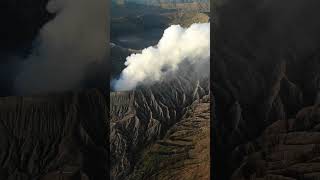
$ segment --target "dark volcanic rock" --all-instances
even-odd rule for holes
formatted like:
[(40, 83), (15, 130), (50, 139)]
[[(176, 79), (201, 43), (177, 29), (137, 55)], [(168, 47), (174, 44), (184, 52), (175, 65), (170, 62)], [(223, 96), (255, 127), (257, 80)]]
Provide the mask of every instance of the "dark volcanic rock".
[[(217, 9), (214, 25), (215, 31), (214, 35), (215, 45), (213, 51), (213, 93), (216, 105), (214, 111), (216, 118), (213, 128), (215, 153), (213, 159), (215, 170), (214, 178), (219, 179), (312, 179), (315, 175), (317, 164), (299, 157), (303, 151), (307, 153), (312, 150), (311, 144), (317, 144), (319, 140), (317, 134), (313, 132), (318, 120), (311, 118), (312, 112), (309, 107), (316, 106), (320, 88), (319, 43), (320, 37), (317, 33), (320, 29), (320, 24), (316, 19), (320, 5), (319, 1), (290, 1), (284, 0), (278, 1), (233, 0), (222, 3)], [(288, 173), (270, 173), (271, 169), (279, 171), (284, 170)], [(291, 169), (291, 163), (306, 163), (296, 166)], [(283, 142), (283, 138), (291, 141), (289, 145)], [(313, 169), (297, 171), (298, 168), (307, 169), (307, 167)], [(302, 139), (306, 142), (305, 146), (300, 143)], [(281, 150), (270, 149), (269, 145)], [(271, 151), (277, 152), (273, 155)]]
[(37, 179), (41, 180), (70, 179), (86, 179), (91, 180), (106, 179), (108, 170), (108, 133), (107, 122), (108, 116), (107, 103), (104, 96), (99, 91), (93, 90), (80, 93), (69, 93), (53, 95), (32, 97), (8, 97), (0, 99), (0, 175), (1, 179), (16, 180), (33, 180)]
[[(231, 179), (279, 179), (316, 179), (320, 178), (319, 169), (320, 150), (319, 152), (320, 142), (319, 124), (320, 122), (320, 107), (312, 106), (302, 110), (297, 114), (296, 118), (284, 120), (279, 120), (267, 127), (260, 137), (253, 142), (251, 142), (237, 146), (232, 153), (233, 157), (241, 157), (240, 164), (234, 171)], [(251, 144), (255, 144), (255, 146), (260, 148), (253, 148), (249, 151), (245, 149)]]

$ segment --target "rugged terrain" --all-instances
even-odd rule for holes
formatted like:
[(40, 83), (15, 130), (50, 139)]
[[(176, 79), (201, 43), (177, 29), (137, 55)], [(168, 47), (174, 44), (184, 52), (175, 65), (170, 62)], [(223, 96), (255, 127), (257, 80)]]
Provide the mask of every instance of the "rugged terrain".
[(313, 106), (302, 109), (294, 118), (286, 119), (281, 119), (268, 126), (261, 135), (257, 139), (236, 147), (232, 154), (232, 159), (242, 163), (234, 171), (231, 179), (264, 179), (285, 180), (304, 179), (308, 180), (317, 179), (320, 177), (319, 171), (320, 143), (319, 122), (320, 122), (320, 106)]
[[(202, 74), (192, 69), (183, 69), (175, 76), (153, 84), (139, 86), (136, 90), (124, 92), (112, 92), (110, 97), (111, 133), (110, 137), (111, 149), (111, 179), (130, 179), (135, 180), (146, 179), (209, 179), (210, 159), (210, 129), (209, 73), (208, 69)], [(140, 49), (157, 44), (162, 35), (164, 30), (172, 24), (180, 24), (185, 27), (197, 22), (208, 22), (209, 18), (207, 14), (195, 11), (181, 12), (174, 9), (169, 10), (157, 7), (139, 11), (140, 8), (146, 5), (125, 4), (113, 6), (121, 11), (113, 11), (113, 15), (111, 27), (111, 41), (113, 42), (111, 52), (112, 67), (111, 77), (119, 76), (124, 67), (124, 63), (128, 54), (140, 52), (132, 49)]]
[(320, 8), (320, 4), (315, 1), (302, 2), (282, 0), (276, 2), (272, 0), (262, 1), (240, 0), (242, 1), (227, 1), (217, 9), (217, 20), (214, 25), (213, 73), (213, 92), (216, 104), (214, 111), (216, 118), (212, 130), (214, 137), (212, 141), (214, 146), (213, 153), (214, 179), (270, 179), (274, 180), (297, 179), (319, 179), (318, 160), (318, 148), (320, 141), (318, 134), (319, 114), (320, 65), (318, 47), (320, 43), (318, 33), (320, 27), (316, 18), (319, 12), (314, 9)]
[(80, 93), (73, 93), (57, 94), (29, 97), (6, 97), (0, 99), (0, 134), (0, 179), (5, 180), (39, 180), (80, 179), (86, 180), (93, 179), (106, 179), (108, 176), (108, 127), (106, 123), (108, 119), (108, 105), (103, 94), (97, 90), (90, 90)]
[[(146, 173), (145, 169), (161, 170), (161, 168), (157, 167), (155, 162), (149, 159), (148, 150), (161, 148), (156, 145), (160, 143), (166, 144), (169, 140), (171, 135), (181, 139), (186, 138), (184, 144), (177, 140), (176, 143), (181, 143), (178, 149), (164, 149), (175, 156), (173, 152), (179, 149), (183, 151), (181, 160), (186, 163), (189, 161), (200, 165), (202, 164), (196, 161), (204, 157), (196, 157), (194, 161), (182, 156), (189, 154), (196, 154), (195, 151), (201, 151), (203, 147), (208, 154), (209, 144), (208, 139), (209, 117), (204, 114), (208, 112), (208, 101), (201, 102), (202, 98), (209, 95), (209, 81), (208, 74), (204, 76), (185, 72), (185, 74), (176, 76), (161, 82), (148, 86), (142, 86), (133, 91), (123, 92), (112, 92), (110, 99), (111, 133), (110, 137), (111, 147), (111, 171), (112, 179), (147, 179), (150, 177), (144, 175), (140, 176), (141, 172)], [(202, 143), (195, 142), (195, 139), (203, 139)], [(183, 132), (191, 134), (188, 135), (178, 135)], [(153, 178), (159, 178), (159, 175), (153, 174)], [(191, 104), (196, 104), (195, 101), (199, 101), (198, 106)], [(163, 163), (170, 162), (164, 159)], [(207, 131), (202, 129), (207, 127)], [(198, 136), (194, 133), (199, 132)], [(136, 162), (140, 161), (139, 166)], [(194, 113), (192, 109), (196, 109)], [(205, 113), (201, 116), (201, 112)]]
[(198, 101), (195, 101), (180, 121), (170, 128), (163, 139), (157, 141), (143, 152), (142, 158), (138, 163), (129, 179), (169, 179), (194, 180), (192, 179), (206, 180), (210, 179), (210, 103), (209, 96), (205, 96)]

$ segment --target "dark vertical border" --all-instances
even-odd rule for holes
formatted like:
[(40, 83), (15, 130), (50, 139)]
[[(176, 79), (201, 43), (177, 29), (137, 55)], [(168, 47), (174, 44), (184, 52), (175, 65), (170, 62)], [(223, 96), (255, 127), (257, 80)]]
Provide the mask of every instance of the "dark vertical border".
[(210, 179), (217, 179), (215, 169), (216, 169), (214, 161), (214, 148), (215, 150), (214, 143), (215, 136), (214, 133), (214, 124), (215, 120), (214, 105), (215, 104), (213, 92), (213, 80), (212, 82), (213, 76), (213, 67), (212, 67), (214, 63), (213, 64), (214, 57), (213, 53), (214, 41), (213, 42), (214, 36), (214, 25), (215, 9), (213, 5), (216, 0), (210, 0), (210, 100), (210, 126)]
[(107, 12), (107, 16), (106, 21), (107, 21), (106, 28), (107, 33), (106, 48), (107, 48), (106, 55), (107, 63), (106, 67), (107, 77), (107, 81), (106, 81), (108, 84), (104, 86), (107, 87), (106, 101), (108, 106), (107, 113), (108, 116), (107, 119), (108, 120), (106, 124), (107, 126), (107, 140), (106, 138), (107, 145), (106, 149), (108, 156), (107, 163), (108, 168), (107, 173), (107, 179), (110, 180), (110, 163), (111, 165), (110, 158), (110, 115), (110, 89), (111, 91), (110, 84), (110, 63), (111, 65), (110, 58), (110, 38), (111, 30), (110, 25), (111, 27), (111, 20), (110, 22), (111, 16), (111, 0), (106, 0), (107, 2), (107, 7), (106, 9), (108, 13)]

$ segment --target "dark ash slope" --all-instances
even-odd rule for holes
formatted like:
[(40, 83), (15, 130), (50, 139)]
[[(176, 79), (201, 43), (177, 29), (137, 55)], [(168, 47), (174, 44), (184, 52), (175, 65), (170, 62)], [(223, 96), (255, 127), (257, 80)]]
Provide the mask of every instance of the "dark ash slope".
[[(214, 129), (215, 137), (213, 141), (215, 147), (214, 151), (215, 179), (307, 179), (320, 176), (308, 174), (317, 172), (317, 165), (312, 159), (318, 156), (316, 151), (302, 158), (303, 154), (311, 148), (311, 144), (318, 146), (320, 138), (316, 136), (315, 127), (320, 118), (316, 115), (317, 110), (316, 105), (319, 101), (320, 87), (320, 67), (319, 52), (320, 38), (319, 34), (320, 24), (318, 20), (320, 3), (314, 0), (306, 1), (270, 0), (264, 1), (247, 0), (235, 1), (227, 1), (217, 8), (214, 37), (213, 78), (213, 92), (216, 102)], [(305, 144), (300, 142), (301, 138), (306, 140)], [(312, 113), (310, 109), (315, 109)]]
[(108, 118), (107, 109), (108, 107), (104, 96), (98, 91), (93, 90), (81, 93), (67, 93), (63, 94), (33, 97), (8, 97), (0, 99), (0, 179), (17, 180), (55, 180), (61, 178), (71, 179), (74, 178), (78, 179), (81, 177), (85, 179), (106, 179), (108, 171), (108, 130), (106, 122)]

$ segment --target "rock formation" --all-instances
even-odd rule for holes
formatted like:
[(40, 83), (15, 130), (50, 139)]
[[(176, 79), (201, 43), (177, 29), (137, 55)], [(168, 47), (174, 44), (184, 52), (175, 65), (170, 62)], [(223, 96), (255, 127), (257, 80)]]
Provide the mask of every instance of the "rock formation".
[[(183, 131), (188, 131), (191, 126), (194, 126), (194, 130), (191, 130), (190, 133), (195, 133), (201, 130), (205, 126), (209, 127), (209, 117), (202, 117), (204, 125), (200, 120), (188, 116), (201, 116), (202, 108), (207, 108), (204, 112), (208, 113), (208, 102), (206, 103), (200, 103), (199, 107), (196, 112), (192, 112), (192, 104), (196, 101), (200, 102), (202, 98), (209, 95), (209, 79), (208, 74), (199, 76), (191, 71), (183, 72), (185, 73), (151, 85), (141, 86), (135, 90), (127, 92), (112, 92), (110, 99), (110, 106), (111, 130), (110, 138), (111, 148), (110, 152), (111, 156), (111, 175), (112, 179), (124, 179), (128, 178), (137, 179), (148, 179), (148, 176), (139, 177), (134, 170), (145, 173), (148, 173), (142, 169), (147, 167), (136, 166), (138, 161), (142, 163), (149, 162), (143, 158), (148, 158), (142, 154), (149, 149), (148, 147), (153, 145), (156, 146), (160, 142), (166, 142), (170, 135), (169, 131), (179, 133), (179, 128), (185, 129)], [(148, 164), (148, 168), (161, 171), (153, 163)], [(181, 146), (186, 146), (186, 150), (191, 150), (187, 141), (186, 144), (181, 144)], [(209, 148), (208, 138), (203, 145)], [(173, 148), (169, 153), (175, 153)], [(198, 137), (193, 136), (191, 141)], [(185, 138), (182, 134), (181, 139)], [(209, 136), (207, 131), (205, 134)], [(189, 142), (192, 144), (195, 142)]]
[(210, 179), (210, 104), (210, 100), (208, 95), (198, 101), (194, 102), (181, 120), (168, 130), (164, 138), (158, 141), (144, 151), (141, 159), (135, 168), (129, 179), (178, 179), (191, 180), (195, 179), (204, 180)]
[(79, 177), (83, 179), (106, 179), (108, 176), (108, 123), (108, 106), (105, 96), (97, 90), (90, 90), (80, 93), (73, 93), (57, 94), (29, 97), (6, 97), (0, 99), (0, 169), (0, 179), (17, 180), (45, 180), (72, 179)]
[[(265, 1), (254, 1), (250, 0), (234, 1), (225, 1), (217, 8), (214, 27), (213, 70), (213, 91), (216, 105), (214, 111), (217, 120), (213, 123), (214, 147), (213, 151), (214, 179), (313, 179), (317, 177), (316, 150), (320, 140), (317, 136), (316, 127), (319, 120), (316, 98), (319, 93), (320, 81), (320, 65), (318, 48), (319, 42), (317, 32), (320, 27), (316, 18), (318, 13), (315, 9), (320, 6), (316, 1), (303, 2), (282, 0), (278, 1), (269, 0)], [(309, 20), (303, 22), (302, 18)]]

